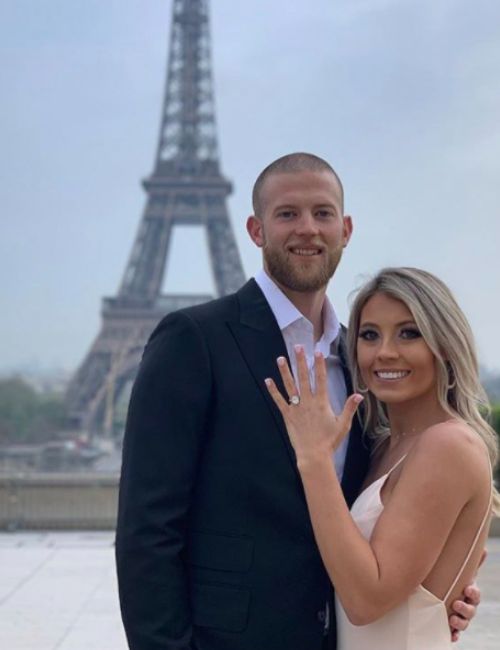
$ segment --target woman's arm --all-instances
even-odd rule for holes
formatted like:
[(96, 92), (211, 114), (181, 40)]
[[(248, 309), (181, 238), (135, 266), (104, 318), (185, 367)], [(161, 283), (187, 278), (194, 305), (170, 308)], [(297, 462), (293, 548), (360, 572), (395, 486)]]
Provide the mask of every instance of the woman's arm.
[(430, 435), (411, 455), (385, 509), (376, 525), (370, 542), (364, 539), (350, 515), (330, 458), (299, 465), (315, 535), (324, 563), (349, 618), (354, 624), (365, 624), (377, 619), (403, 601), (427, 576), (439, 557), (451, 530), (460, 512), (470, 497), (469, 492), (456, 486), (455, 471), (469, 472), (462, 466), (464, 454), (460, 455), (455, 444), (448, 444), (449, 440), (430, 440)]
[[(405, 463), (405, 468), (375, 529), (370, 542), (364, 539), (350, 515), (331, 461), (332, 452), (349, 429), (357, 404), (356, 395), (348, 399), (343, 414), (337, 418), (330, 409), (326, 385), (326, 371), (323, 357), (316, 357), (316, 392), (310, 390), (304, 353), (300, 350), (297, 354), (300, 395), (300, 405), (287, 404), (272, 382), (267, 382), (270, 392), (283, 415), (295, 451), (316, 538), (324, 563), (348, 617), (354, 624), (366, 624), (378, 618), (404, 600), (427, 576), (438, 558), (459, 514), (472, 495), (472, 486), (477, 482), (478, 470), (485, 471), (480, 462), (471, 462), (471, 445), (466, 436), (450, 435), (449, 426), (437, 425), (423, 435)], [(281, 360), (279, 365), (289, 396), (298, 393), (287, 365)]]

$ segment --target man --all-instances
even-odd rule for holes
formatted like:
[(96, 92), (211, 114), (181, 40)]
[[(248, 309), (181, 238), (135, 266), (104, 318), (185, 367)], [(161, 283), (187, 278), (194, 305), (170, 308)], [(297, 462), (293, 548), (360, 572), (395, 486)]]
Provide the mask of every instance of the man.
[[(272, 376), (281, 386), (275, 360), (282, 355), (294, 361), (293, 345), (303, 344), (311, 368), (314, 350), (322, 351), (328, 362), (329, 391), (334, 409), (339, 412), (351, 387), (345, 364), (343, 333), (325, 291), (352, 233), (351, 217), (344, 215), (342, 184), (333, 169), (319, 157), (298, 153), (279, 158), (261, 173), (253, 189), (254, 215), (248, 219), (247, 230), (254, 243), (263, 249), (264, 270), (234, 295), (168, 315), (156, 329), (147, 345), (131, 398), (125, 437), (116, 552), (123, 619), (131, 650), (164, 650), (187, 648), (202, 650), (316, 650), (335, 647), (335, 622), (332, 613), (332, 589), (317, 550), (292, 449), (280, 415), (269, 396), (263, 380)], [(369, 453), (356, 422), (347, 441), (333, 459), (348, 502), (354, 501), (367, 469)]]

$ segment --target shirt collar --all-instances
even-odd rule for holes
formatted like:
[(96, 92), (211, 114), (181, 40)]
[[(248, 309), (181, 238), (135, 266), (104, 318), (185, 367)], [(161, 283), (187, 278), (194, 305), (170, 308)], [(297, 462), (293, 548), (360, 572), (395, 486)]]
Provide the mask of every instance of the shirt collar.
[(323, 326), (323, 334), (322, 338), (326, 345), (330, 346), (338, 343), (338, 338), (340, 331), (340, 324), (332, 304), (327, 295), (325, 299), (323, 311), (323, 317), (324, 321)]
[[(255, 276), (255, 280), (262, 291), (277, 321), (279, 327), (281, 331), (293, 323), (300, 319), (308, 320), (295, 306), (262, 268)], [(340, 331), (340, 325), (332, 304), (326, 295), (323, 310), (323, 334), (320, 340), (328, 350), (336, 340)]]

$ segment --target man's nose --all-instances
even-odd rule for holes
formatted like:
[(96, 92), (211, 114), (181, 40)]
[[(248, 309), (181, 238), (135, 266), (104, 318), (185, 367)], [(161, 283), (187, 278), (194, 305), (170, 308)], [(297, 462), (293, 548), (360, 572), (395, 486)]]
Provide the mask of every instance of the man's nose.
[(316, 235), (319, 231), (318, 224), (312, 213), (308, 212), (303, 212), (297, 222), (296, 231), (299, 234)]

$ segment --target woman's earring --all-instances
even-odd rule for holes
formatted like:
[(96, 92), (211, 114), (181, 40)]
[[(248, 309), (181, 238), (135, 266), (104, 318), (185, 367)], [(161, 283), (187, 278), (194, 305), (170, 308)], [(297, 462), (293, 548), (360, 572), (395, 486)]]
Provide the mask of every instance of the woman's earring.
[(456, 377), (452, 367), (450, 363), (446, 362), (448, 377), (447, 390), (449, 391), (456, 387)]
[(360, 384), (359, 383), (356, 392), (358, 392), (364, 394), (368, 393), (369, 391), (367, 387), (360, 386), (362, 385)]

